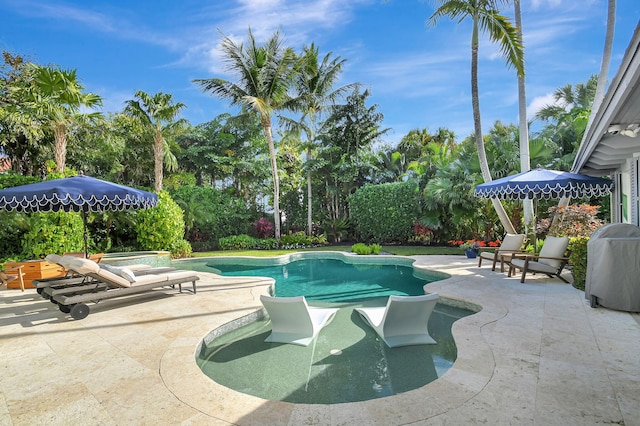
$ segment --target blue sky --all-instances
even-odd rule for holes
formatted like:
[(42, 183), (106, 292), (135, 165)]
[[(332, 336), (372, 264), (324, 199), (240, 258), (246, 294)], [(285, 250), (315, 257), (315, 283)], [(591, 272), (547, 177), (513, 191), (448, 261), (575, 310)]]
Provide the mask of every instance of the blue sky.
[[(384, 141), (393, 144), (413, 128), (426, 128), (435, 132), (440, 126), (454, 130), (459, 141), (473, 131), (470, 88), (470, 22), (458, 24), (443, 19), (436, 27), (426, 27), (426, 20), (434, 10), (433, 2), (416, 0), (221, 0), (206, 2), (194, 0), (112, 1), (0, 0), (0, 49), (20, 54), (39, 64), (56, 64), (67, 69), (75, 69), (87, 90), (104, 97), (104, 112), (120, 111), (137, 89), (152, 94), (160, 91), (173, 94), (175, 100), (187, 104), (182, 116), (194, 124), (203, 123), (230, 109), (227, 103), (200, 91), (192, 79), (218, 77), (233, 79), (222, 67), (218, 50), (222, 32), (240, 41), (245, 39), (249, 25), (258, 39), (263, 40), (281, 27), (287, 44), (298, 51), (313, 41), (323, 54), (330, 52), (347, 60), (340, 84), (359, 82), (371, 91), (370, 103), (377, 103), (385, 118), (383, 125), (392, 129)], [(603, 0), (522, 0), (529, 120), (537, 109), (553, 101), (552, 92), (561, 86), (586, 82), (589, 76), (599, 72), (606, 24), (607, 2)], [(515, 72), (507, 68), (496, 47), (485, 38), (480, 45), (479, 83), (483, 131), (487, 132), (494, 122), (517, 123), (517, 82)], [(636, 0), (618, 0), (613, 54), (609, 79), (614, 75), (640, 17), (640, 3)]]

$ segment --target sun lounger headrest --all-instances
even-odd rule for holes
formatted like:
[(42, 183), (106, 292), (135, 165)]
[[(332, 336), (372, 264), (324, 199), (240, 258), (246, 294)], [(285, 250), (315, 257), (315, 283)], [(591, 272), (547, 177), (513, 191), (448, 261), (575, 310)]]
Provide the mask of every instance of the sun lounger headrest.
[(96, 273), (98, 272), (100, 268), (98, 264), (90, 260), (81, 258), (73, 258), (68, 261), (68, 267), (73, 270), (81, 274), (85, 274)]
[(132, 283), (136, 281), (135, 275), (130, 269), (106, 264), (99, 265), (101, 269), (108, 271), (114, 274), (118, 275)]

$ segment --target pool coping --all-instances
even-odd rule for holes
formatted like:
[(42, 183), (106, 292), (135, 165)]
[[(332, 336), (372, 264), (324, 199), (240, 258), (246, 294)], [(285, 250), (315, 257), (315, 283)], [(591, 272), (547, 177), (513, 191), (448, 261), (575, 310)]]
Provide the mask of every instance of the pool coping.
[[(393, 418), (401, 424), (414, 422), (442, 414), (470, 400), (482, 390), (492, 377), (495, 363), (489, 346), (480, 333), (481, 327), (501, 318), (505, 313), (501, 309), (496, 313), (490, 313), (479, 305), (463, 298), (440, 293), (441, 302), (447, 305), (469, 309), (477, 312), (455, 322), (451, 330), (457, 345), (458, 356), (452, 367), (438, 379), (420, 388), (392, 396), (364, 401), (334, 404), (300, 404), (262, 399), (227, 388), (204, 375), (194, 361), (203, 343), (213, 338), (212, 331), (203, 336), (196, 348), (191, 350), (183, 347), (168, 352), (162, 359), (191, 358), (192, 362), (185, 374), (204, 376), (187, 388), (181, 384), (183, 375), (176, 377), (172, 374), (170, 362), (162, 362), (169, 368), (160, 370), (167, 387), (183, 402), (211, 417), (232, 423), (237, 422), (239, 417), (245, 420), (259, 412), (263, 417), (267, 411), (270, 417), (289, 413), (289, 424), (299, 424), (296, 420), (310, 417), (331, 418), (344, 418), (344, 422), (362, 421), (364, 413), (374, 416), (367, 420), (373, 422), (382, 418)], [(434, 284), (445, 286), (450, 282), (455, 283), (458, 279), (445, 272), (432, 269), (423, 265), (416, 265), (416, 258), (400, 256), (363, 256), (333, 252), (302, 252), (275, 257), (286, 263), (296, 260), (323, 257), (338, 258), (364, 264), (392, 264), (405, 263), (419, 270), (440, 273), (449, 277), (426, 285), (424, 291), (435, 292)], [(260, 308), (253, 312), (221, 325), (219, 333), (250, 321), (261, 312)], [(234, 404), (212, 404), (210, 399), (201, 395), (216, 396), (224, 395), (223, 400), (232, 400)], [(226, 258), (230, 262), (238, 258), (258, 260), (257, 264), (262, 264), (275, 258), (231, 256)], [(269, 277), (264, 279), (272, 283), (263, 289), (265, 295), (274, 282)], [(419, 401), (432, 401), (434, 404), (420, 404)], [(238, 413), (238, 407), (244, 412)]]

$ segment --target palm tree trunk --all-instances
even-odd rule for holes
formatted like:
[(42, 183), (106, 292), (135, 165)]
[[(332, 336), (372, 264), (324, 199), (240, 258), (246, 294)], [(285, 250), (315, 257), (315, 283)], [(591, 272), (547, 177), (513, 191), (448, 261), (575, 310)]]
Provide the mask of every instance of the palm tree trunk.
[[(600, 72), (598, 78), (596, 89), (589, 119), (589, 123), (592, 121), (603, 100), (606, 82), (611, 56), (615, 25), (616, 0), (608, 0), (608, 12), (605, 42), (603, 50), (603, 55)], [(571, 200), (569, 197), (562, 197), (558, 204), (558, 208), (566, 208)], [(552, 228), (557, 222), (559, 214), (554, 216), (552, 223)], [(585, 131), (581, 143), (584, 143), (584, 138), (588, 135)], [(579, 171), (572, 168), (572, 171), (577, 173)]]
[[(472, 65), (471, 74), (472, 100), (476, 146), (481, 170), (484, 181), (488, 182), (492, 181), (485, 150), (482, 134), (480, 114), (478, 86), (478, 33), (477, 16), (474, 16), (472, 38)], [(506, 232), (515, 234), (515, 230), (499, 199), (492, 199), (493, 206)]]
[(274, 212), (274, 229), (275, 237), (278, 242), (280, 241), (281, 233), (280, 213), (279, 204), (279, 180), (276, 157), (275, 147), (273, 139), (271, 121), (269, 116), (263, 116), (261, 120), (267, 140), (271, 165), (274, 188), (274, 200), (273, 204)]
[(66, 148), (67, 146), (66, 129), (65, 125), (62, 123), (56, 123), (54, 127), (54, 157), (56, 165), (56, 172), (60, 173), (64, 172), (66, 161)]
[[(528, 126), (526, 112), (526, 100), (525, 79), (524, 75), (518, 74), (518, 92), (519, 114), (519, 134), (520, 156), (521, 172), (525, 172), (530, 170), (530, 154), (529, 149)], [(523, 199), (523, 206), (525, 229), (528, 231), (535, 232), (534, 227), (533, 200), (529, 199)], [(515, 20), (518, 36), (522, 42), (522, 22), (521, 15), (520, 0), (514, 0)]]
[(154, 164), (155, 186), (155, 190), (157, 194), (162, 190), (163, 178), (163, 157), (164, 145), (161, 132), (157, 130), (154, 139), (154, 144), (153, 148), (154, 154)]
[[(307, 169), (307, 194), (308, 210), (307, 214), (308, 224), (308, 235), (311, 236), (312, 234), (312, 186), (311, 171), (310, 166)], [(310, 145), (307, 154), (307, 163), (311, 162), (312, 156), (312, 149)]]

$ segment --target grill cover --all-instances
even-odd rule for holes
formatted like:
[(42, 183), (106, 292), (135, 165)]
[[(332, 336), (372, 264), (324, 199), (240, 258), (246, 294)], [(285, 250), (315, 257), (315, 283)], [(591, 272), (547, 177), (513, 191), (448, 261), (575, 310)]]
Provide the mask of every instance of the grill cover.
[(632, 312), (640, 312), (640, 228), (630, 224), (615, 223), (606, 225), (593, 232), (587, 244), (587, 270), (585, 286), (585, 296), (589, 301), (595, 295), (598, 305), (617, 310)]

